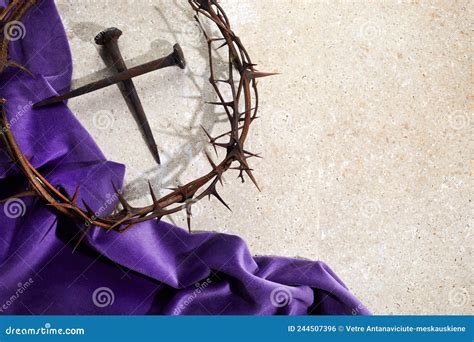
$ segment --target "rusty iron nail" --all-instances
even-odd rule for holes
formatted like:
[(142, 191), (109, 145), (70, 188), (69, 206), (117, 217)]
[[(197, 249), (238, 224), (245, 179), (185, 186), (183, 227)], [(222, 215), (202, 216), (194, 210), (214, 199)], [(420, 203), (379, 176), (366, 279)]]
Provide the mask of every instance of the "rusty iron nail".
[(75, 89), (56, 96), (53, 96), (38, 102), (33, 105), (33, 108), (37, 108), (56, 103), (85, 94), (101, 89), (150, 72), (156, 70), (173, 66), (177, 66), (184, 70), (186, 64), (182, 50), (179, 44), (175, 44), (172, 53), (165, 57), (148, 62), (141, 65), (130, 68), (125, 71), (121, 72), (97, 81), (95, 81)]
[[(139, 97), (135, 86), (132, 79), (128, 79), (118, 84), (121, 92), (141, 129), (146, 142), (157, 163), (160, 164), (160, 158), (157, 146), (150, 126)], [(123, 72), (127, 70), (126, 64), (123, 58), (118, 45), (118, 40), (122, 34), (122, 31), (115, 27), (111, 27), (97, 34), (94, 40), (95, 43), (103, 47), (103, 59), (106, 64), (111, 63), (117, 72)]]

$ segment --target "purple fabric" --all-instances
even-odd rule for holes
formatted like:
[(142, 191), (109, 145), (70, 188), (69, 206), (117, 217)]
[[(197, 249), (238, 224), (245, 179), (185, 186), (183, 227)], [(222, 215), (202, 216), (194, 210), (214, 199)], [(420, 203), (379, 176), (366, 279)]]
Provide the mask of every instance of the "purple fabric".
[[(75, 223), (58, 215), (38, 199), (24, 198), (24, 215), (17, 217), (12, 203), (0, 205), (0, 314), (264, 314), (369, 314), (368, 310), (351, 294), (339, 278), (322, 262), (276, 257), (252, 257), (243, 240), (235, 236), (213, 233), (188, 233), (184, 230), (166, 223), (148, 222), (137, 226), (124, 235), (95, 228), (90, 232), (85, 243), (73, 254), (72, 247), (80, 231)], [(10, 43), (10, 57), (34, 71), (35, 79), (10, 67), (0, 77), (0, 96), (7, 99), (7, 109), (13, 132), (21, 147), (32, 163), (54, 185), (60, 185), (71, 195), (77, 185), (81, 184), (80, 199), (85, 199), (94, 209), (109, 213), (113, 207), (111, 181), (122, 185), (125, 166), (106, 160), (93, 140), (64, 103), (33, 111), (30, 104), (52, 95), (70, 84), (72, 66), (68, 42), (53, 1), (43, 0), (22, 21), (26, 29), (25, 38)], [(0, 150), (0, 199), (24, 190), (27, 185), (24, 177), (10, 162), (2, 143)]]

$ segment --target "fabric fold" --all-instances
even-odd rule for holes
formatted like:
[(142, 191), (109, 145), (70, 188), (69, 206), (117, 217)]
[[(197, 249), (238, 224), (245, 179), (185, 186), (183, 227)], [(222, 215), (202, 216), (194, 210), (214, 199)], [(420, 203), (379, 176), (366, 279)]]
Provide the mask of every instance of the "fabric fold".
[[(253, 257), (244, 241), (236, 236), (208, 232), (190, 234), (185, 230), (164, 222), (149, 221), (138, 225), (124, 234), (93, 228), (75, 253), (71, 251), (83, 228), (83, 224), (57, 215), (53, 208), (46, 206), (38, 198), (23, 198), (0, 203), (0, 314), (161, 314), (174, 315), (197, 314), (246, 314), (261, 315), (284, 314), (368, 314), (370, 313), (324, 262), (278, 257)], [(0, 75), (0, 96), (7, 99), (7, 110), (13, 133), (30, 161), (51, 183), (71, 196), (80, 184), (79, 201), (84, 200), (101, 216), (111, 213), (117, 202), (111, 183), (122, 187), (125, 166), (107, 160), (88, 133), (64, 103), (33, 110), (32, 104), (70, 85), (72, 70), (71, 56), (66, 36), (53, 1), (42, 0), (23, 19), (27, 32), (23, 39), (10, 43), (12, 58), (24, 64), (36, 74), (34, 78), (10, 68)], [(2, 143), (0, 147), (0, 199), (25, 190), (27, 181), (11, 162)]]

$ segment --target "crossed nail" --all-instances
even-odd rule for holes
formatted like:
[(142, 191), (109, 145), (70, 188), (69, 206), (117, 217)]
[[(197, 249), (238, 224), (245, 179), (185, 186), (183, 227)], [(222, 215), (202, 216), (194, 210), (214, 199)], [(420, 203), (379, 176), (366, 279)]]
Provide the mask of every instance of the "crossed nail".
[(118, 39), (121, 35), (122, 31), (114, 27), (101, 31), (95, 38), (95, 43), (103, 47), (103, 56), (104, 62), (110, 61), (115, 69), (116, 73), (108, 77), (85, 85), (57, 96), (50, 97), (34, 104), (32, 108), (37, 108), (56, 103), (101, 89), (114, 84), (120, 83), (123, 87), (119, 87), (124, 98), (129, 106), (143, 133), (145, 140), (157, 163), (160, 164), (160, 159), (158, 149), (146, 115), (135, 87), (132, 78), (138, 76), (157, 70), (172, 66), (177, 66), (184, 70), (186, 64), (183, 52), (179, 44), (175, 44), (172, 53), (165, 57), (148, 62), (128, 69), (122, 56), (118, 44)]

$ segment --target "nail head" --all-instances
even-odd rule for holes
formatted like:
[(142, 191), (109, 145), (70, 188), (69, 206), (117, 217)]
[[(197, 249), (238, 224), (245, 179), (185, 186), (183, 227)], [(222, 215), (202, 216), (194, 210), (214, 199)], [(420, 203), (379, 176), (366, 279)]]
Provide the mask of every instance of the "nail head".
[(99, 45), (104, 45), (111, 41), (116, 40), (122, 35), (122, 31), (120, 29), (113, 27), (104, 30), (97, 34), (94, 39), (95, 43)]

